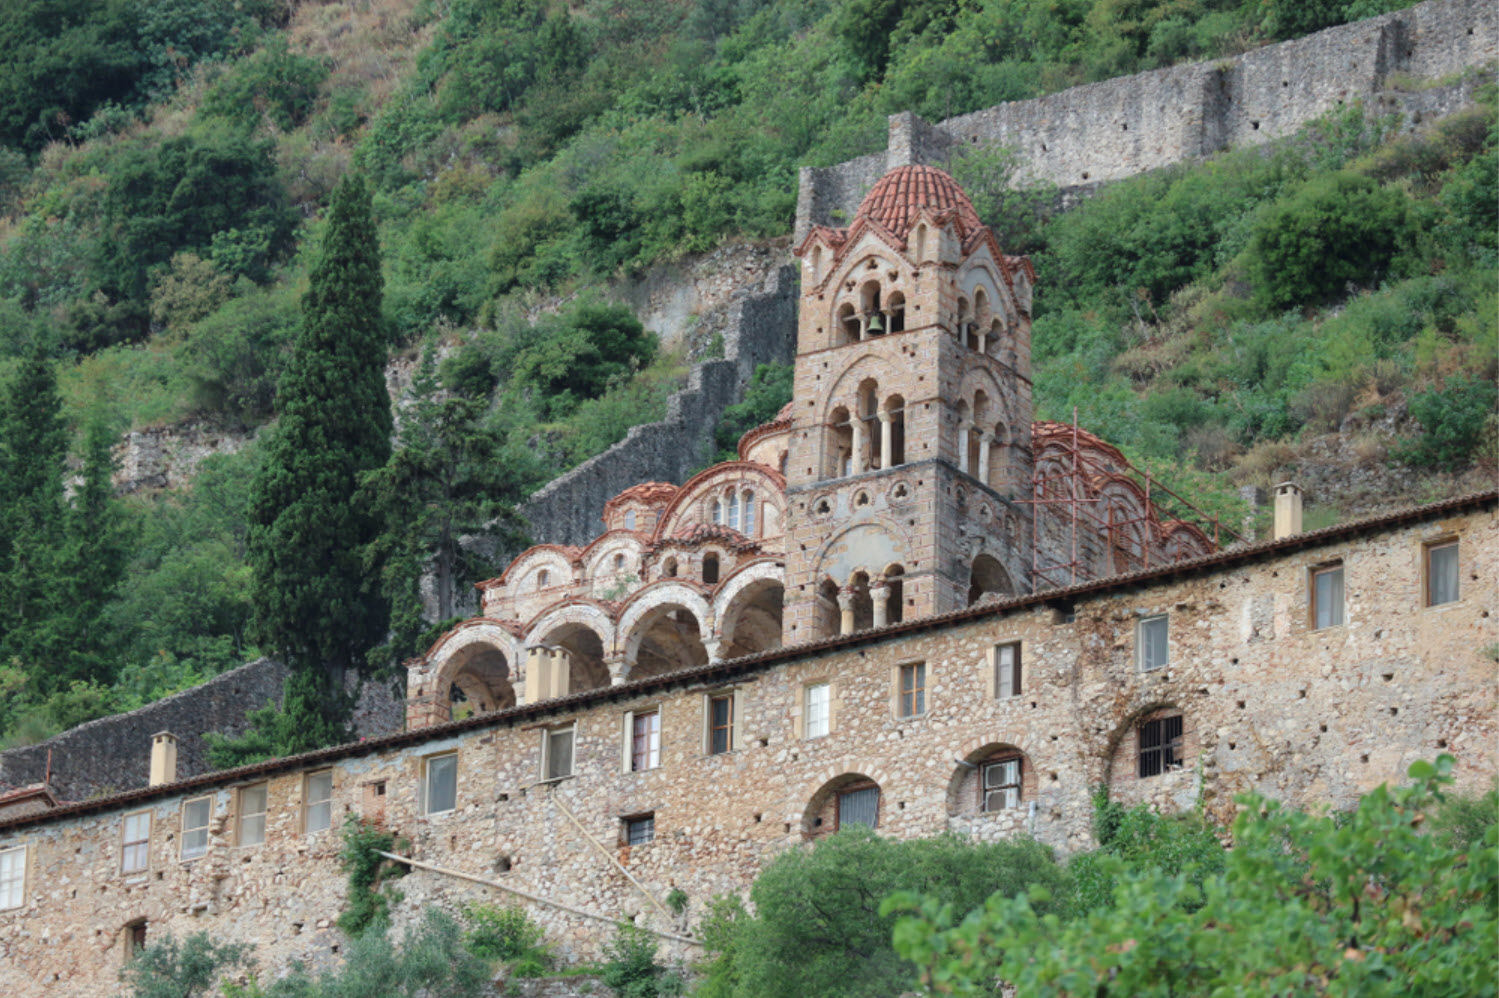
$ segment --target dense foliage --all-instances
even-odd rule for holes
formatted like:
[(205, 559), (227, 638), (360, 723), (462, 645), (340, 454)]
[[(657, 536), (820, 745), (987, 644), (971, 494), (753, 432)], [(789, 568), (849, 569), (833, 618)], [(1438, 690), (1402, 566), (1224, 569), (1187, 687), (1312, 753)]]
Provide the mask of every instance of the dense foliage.
[(1152, 863), (1132, 868), (1117, 856), (1109, 864), (1115, 877), (1111, 902), (1068, 920), (1038, 909), (1050, 899), (1045, 889), (1009, 897), (997, 894), (967, 914), (942, 900), (909, 893), (893, 899), (887, 910), (906, 910), (895, 932), (896, 949), (921, 967), (923, 987), (939, 995), (990, 995), (1002, 979), (1029, 995), (1289, 994), (1478, 996), (1495, 994), (1495, 935), (1499, 930), (1499, 825), (1491, 808), (1480, 843), (1427, 831), (1428, 813), (1441, 803), (1453, 759), (1412, 765), (1413, 785), (1402, 789), (1378, 788), (1365, 796), (1352, 815), (1308, 814), (1251, 796), (1232, 827), (1234, 844), (1221, 871), (1194, 884), (1189, 871)]

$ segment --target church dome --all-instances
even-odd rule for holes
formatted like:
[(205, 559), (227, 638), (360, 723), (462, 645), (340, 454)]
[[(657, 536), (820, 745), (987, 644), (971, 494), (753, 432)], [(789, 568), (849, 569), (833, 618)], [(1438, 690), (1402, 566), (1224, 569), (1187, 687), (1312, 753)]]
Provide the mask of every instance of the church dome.
[(861, 202), (855, 217), (866, 217), (902, 237), (908, 232), (912, 221), (921, 208), (926, 208), (935, 213), (956, 211), (960, 229), (965, 233), (980, 228), (982, 224), (970, 199), (957, 182), (947, 173), (929, 166), (909, 165), (891, 170), (879, 180)]

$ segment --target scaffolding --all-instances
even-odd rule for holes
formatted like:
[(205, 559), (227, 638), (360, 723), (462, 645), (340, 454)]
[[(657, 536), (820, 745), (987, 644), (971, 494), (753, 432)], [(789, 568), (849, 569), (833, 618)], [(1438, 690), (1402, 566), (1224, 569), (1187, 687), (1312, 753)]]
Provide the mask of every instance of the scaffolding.
[[(1167, 533), (1179, 524), (1198, 531), (1217, 549), (1227, 534), (1237, 542), (1244, 538), (1143, 470), (1136, 468), (1120, 455), (1110, 460), (1101, 447), (1085, 446), (1085, 435), (1078, 425), (1078, 412), (1074, 407), (1072, 424), (1046, 442), (1066, 447), (1062, 469), (1044, 473), (1039, 459), (1033, 469), (1029, 499), (1017, 501), (1032, 508), (1031, 550), (1032, 556), (1031, 593), (1074, 585), (1096, 579), (1101, 574), (1094, 569), (1105, 559), (1089, 560), (1080, 553), (1080, 532), (1090, 531), (1108, 544), (1107, 559), (1118, 559), (1109, 575), (1166, 567), (1165, 544)], [(1061, 516), (1067, 535), (1067, 561), (1049, 559), (1042, 547), (1043, 517)], [(1105, 494), (1102, 487), (1111, 481), (1130, 481), (1143, 499), (1137, 506)], [(1086, 434), (1088, 443), (1097, 439)]]

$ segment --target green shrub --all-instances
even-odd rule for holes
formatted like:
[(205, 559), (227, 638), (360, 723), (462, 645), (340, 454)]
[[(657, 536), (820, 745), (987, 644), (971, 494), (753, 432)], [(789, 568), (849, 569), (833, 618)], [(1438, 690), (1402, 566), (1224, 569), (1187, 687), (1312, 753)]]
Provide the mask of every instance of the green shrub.
[(180, 944), (175, 937), (168, 935), (151, 941), (129, 961), (119, 974), (129, 991), (130, 998), (202, 998), (219, 993), (218, 987), (224, 974), (231, 969), (254, 966), (250, 957), (254, 947), (243, 944), (214, 942), (206, 932), (189, 934)]
[(471, 926), (464, 936), (464, 944), (468, 951), (485, 961), (502, 961), (509, 964), (512, 977), (538, 977), (551, 967), (554, 959), (549, 949), (542, 943), (544, 930), (517, 907), (500, 907), (492, 905), (470, 904), (464, 908), (464, 916)]
[(1484, 439), (1492, 451), (1496, 402), (1499, 398), (1499, 390), (1491, 379), (1458, 374), (1450, 377), (1444, 383), (1416, 395), (1410, 402), (1410, 413), (1421, 423), (1421, 435), (1415, 439), (1396, 446), (1391, 455), (1397, 460), (1420, 467), (1453, 470), (1469, 466), (1480, 460), (1494, 461), (1496, 454), (1483, 452)]
[(614, 938), (606, 945), (604, 959), (600, 966), (600, 979), (621, 998), (667, 998), (683, 994), (685, 989), (681, 977), (656, 963), (657, 942), (653, 936), (630, 923), (620, 923)]
[(284, 34), (270, 36), (258, 51), (238, 61), (210, 87), (202, 102), (201, 113), (242, 124), (258, 125), (264, 117), (282, 131), (291, 130), (306, 121), (314, 108), (319, 87), (329, 74), (324, 62), (291, 51)]
[(1258, 298), (1272, 309), (1325, 301), (1344, 294), (1350, 286), (1363, 287), (1374, 285), (1385, 275), (1409, 238), (1406, 201), (1401, 191), (1380, 187), (1368, 178), (1344, 171), (1315, 178), (1289, 197), (1270, 206), (1254, 224), (1245, 260)]
[(395, 845), (394, 836), (351, 813), (346, 819), (342, 833), (343, 845), (339, 854), (339, 862), (348, 879), (347, 906), (337, 919), (340, 930), (357, 939), (373, 926), (379, 926), (379, 934), (383, 935), (391, 903), (400, 900), (400, 893), (384, 882), (403, 875), (406, 868), (377, 854), (392, 851)]
[(725, 408), (715, 429), (715, 442), (718, 448), (717, 461), (736, 460), (738, 440), (748, 431), (773, 420), (782, 408), (791, 401), (794, 375), (794, 365), (774, 363), (757, 365), (742, 401)]

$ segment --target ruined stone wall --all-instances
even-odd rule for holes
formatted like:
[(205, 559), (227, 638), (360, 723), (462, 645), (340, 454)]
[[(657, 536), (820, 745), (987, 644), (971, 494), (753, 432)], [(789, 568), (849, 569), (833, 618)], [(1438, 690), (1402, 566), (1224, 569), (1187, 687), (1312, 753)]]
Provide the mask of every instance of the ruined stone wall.
[(666, 481), (679, 484), (710, 463), (714, 452), (713, 433), (724, 408), (740, 401), (757, 364), (790, 361), (795, 349), (797, 290), (797, 268), (788, 265), (776, 268), (765, 282), (764, 292), (731, 300), (719, 320), (724, 340), (725, 359), (702, 362), (693, 368), (686, 388), (670, 397), (666, 419), (632, 427), (625, 439), (540, 489), (520, 509), (534, 543), (585, 544), (604, 531), (600, 515), (606, 501), (630, 487), (645, 481)]
[[(336, 831), (302, 832), (305, 773), (331, 766), (336, 829), (346, 812), (379, 818), (425, 862), (498, 881), (602, 916), (598, 920), (523, 901), (567, 960), (596, 956), (617, 917), (676, 933), (698, 921), (714, 893), (744, 890), (767, 861), (813, 834), (835, 788), (859, 778), (879, 784), (879, 832), (894, 837), (930, 836), (949, 829), (988, 839), (1027, 832), (1065, 851), (1090, 846), (1091, 788), (1106, 782), (1114, 799), (1185, 809), (1200, 800), (1216, 820), (1233, 815), (1233, 794), (1253, 790), (1299, 805), (1345, 807), (1382, 782), (1399, 782), (1411, 761), (1449, 751), (1459, 759), (1459, 788), (1479, 792), (1499, 770), (1494, 667), (1481, 651), (1499, 639), (1499, 618), (1490, 617), (1499, 578), (1499, 526), (1492, 500), (1448, 506), (1360, 530), (1337, 530), (1152, 579), (1074, 590), (1060, 608), (1031, 601), (859, 635), (824, 645), (572, 697), (96, 805), (96, 810), (0, 823), (0, 848), (28, 848), (24, 906), (0, 913), (0, 992), (16, 997), (114, 995), (125, 926), (145, 918), (148, 938), (199, 931), (254, 944), (261, 968), (274, 974), (294, 959), (325, 967), (344, 941), (333, 922), (345, 902)], [(410, 925), (428, 908), (507, 898), (490, 888), (419, 869), (401, 880), (396, 926)], [(1023, 754), (1021, 807), (980, 814), (967, 767), (997, 750)], [(1182, 766), (1159, 776), (1137, 777), (1137, 721), (1166, 712), (1183, 716), (1186, 733)], [(1453, 537), (1460, 544), (1461, 598), (1444, 606), (1423, 605), (1424, 545)], [(626, 711), (661, 710), (661, 766), (631, 774), (621, 753)], [(1311, 629), (1308, 572), (1339, 558), (1345, 570), (1345, 624)], [(457, 752), (457, 805), (451, 812), (424, 816), (418, 803), (425, 760)], [(235, 845), (235, 788), (268, 779), (269, 805), (264, 845)], [(211, 794), (215, 816), (207, 856), (182, 863), (178, 843), (183, 799)], [(737, 691), (739, 710), (732, 752), (705, 755), (704, 713), (707, 696)], [(152, 814), (150, 869), (121, 876), (121, 820), (134, 809)], [(543, 728), (576, 724), (574, 776), (540, 782)], [(1157, 613), (1169, 618), (1169, 663), (1148, 673), (1135, 666), (1138, 620)], [(799, 717), (805, 686), (820, 680), (834, 683), (832, 733), (805, 739)], [(570, 822), (568, 812), (659, 899), (675, 886), (689, 897), (684, 917), (661, 915)], [(1024, 669), (1020, 694), (997, 699), (990, 655), (997, 643), (1020, 642)], [(901, 665), (920, 662), (926, 669), (926, 712), (899, 717), (893, 687)], [(624, 816), (655, 816), (655, 841), (630, 848), (619, 843)], [(690, 946), (668, 942), (667, 955), (685, 955)]]
[(968, 146), (1001, 145), (1016, 150), (1022, 163), (1017, 179), (1050, 183), (1062, 188), (1089, 187), (1234, 148), (1288, 136), (1323, 114), (1358, 101), (1382, 113), (1403, 112), (1409, 125), (1471, 104), (1474, 81), (1434, 87), (1430, 84), (1499, 59), (1499, 12), (1489, 0), (1431, 0), (1410, 9), (1330, 29), (1226, 59), (1182, 65), (1069, 89), (1037, 99), (1001, 104), (931, 125), (909, 113), (891, 116), (888, 150), (824, 169), (802, 169), (795, 237), (799, 241), (813, 224), (832, 224), (851, 216), (864, 192), (888, 169), (910, 162), (942, 166)]
[[(59, 798), (72, 801), (141, 788), (148, 783), (150, 736), (165, 730), (178, 736), (178, 775), (182, 780), (211, 772), (204, 733), (209, 731), (235, 738), (247, 729), (246, 714), (271, 702), (279, 702), (287, 671), (285, 665), (265, 657), (221, 674), (200, 685), (129, 712), (93, 720), (36, 744), (0, 752), (0, 784), (25, 785), (42, 782), (51, 765), (50, 787)], [(354, 712), (355, 733), (362, 738), (398, 731), (404, 722), (404, 702), (396, 699), (386, 685), (364, 685)]]

